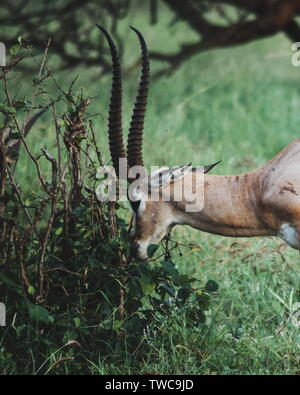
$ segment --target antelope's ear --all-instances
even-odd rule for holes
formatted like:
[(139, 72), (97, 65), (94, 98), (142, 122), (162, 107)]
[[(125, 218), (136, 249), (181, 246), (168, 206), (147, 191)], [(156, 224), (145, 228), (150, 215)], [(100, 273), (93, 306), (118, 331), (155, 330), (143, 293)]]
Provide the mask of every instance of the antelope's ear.
[(183, 177), (189, 172), (192, 170), (191, 163), (190, 164), (182, 166), (180, 166), (172, 168), (161, 168), (154, 172), (149, 179), (149, 186), (156, 188), (161, 188), (165, 186), (169, 183), (173, 182)]
[(222, 161), (219, 161), (211, 165), (205, 165), (204, 168), (204, 173), (207, 173), (208, 172), (221, 162)]
[(198, 168), (193, 168), (192, 170), (193, 172), (200, 171), (204, 173), (204, 174), (207, 173), (222, 161), (219, 161), (210, 165), (207, 165), (201, 166)]

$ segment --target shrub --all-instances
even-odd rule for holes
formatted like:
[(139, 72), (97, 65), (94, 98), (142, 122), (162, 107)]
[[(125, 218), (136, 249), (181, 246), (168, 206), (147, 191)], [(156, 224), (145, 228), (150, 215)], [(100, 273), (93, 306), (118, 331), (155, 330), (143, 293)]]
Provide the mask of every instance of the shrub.
[[(4, 86), (5, 98), (0, 108), (5, 120), (1, 128), (0, 153), (0, 221), (1, 225), (0, 246), (0, 300), (7, 305), (7, 328), (3, 331), (0, 346), (0, 368), (3, 373), (87, 373), (98, 357), (109, 358), (116, 362), (130, 359), (140, 361), (146, 348), (151, 346), (149, 332), (154, 331), (170, 317), (174, 320), (174, 311), (185, 317), (186, 323), (191, 329), (204, 323), (211, 296), (218, 288), (214, 282), (207, 283), (205, 288), (200, 288), (196, 280), (180, 273), (171, 258), (171, 250), (168, 243), (160, 257), (141, 264), (130, 260), (127, 233), (128, 226), (126, 209), (117, 202), (100, 202), (95, 195), (96, 185), (104, 181), (97, 178), (97, 168), (102, 165), (101, 151), (97, 145), (92, 122), (88, 120), (87, 111), (90, 99), (74, 92), (74, 81), (66, 93), (60, 88), (49, 72), (41, 69), (38, 77), (33, 82), (33, 99), (30, 105), (25, 101), (10, 98), (7, 75), (14, 71), (11, 66), (3, 67), (1, 78)], [(56, 133), (56, 153), (50, 152), (43, 147), (39, 156), (34, 155), (27, 144), (26, 137), (38, 116), (44, 113), (46, 107), (52, 115), (51, 123)], [(21, 145), (34, 166), (40, 186), (39, 194), (23, 192), (14, 179)], [(49, 97), (43, 85), (47, 77), (52, 79), (59, 91), (57, 98)], [(45, 175), (41, 169), (47, 161), (50, 170)], [(149, 246), (149, 254), (153, 256), (158, 246)], [(43, 95), (43, 106), (35, 103)], [(62, 117), (57, 115), (57, 106), (62, 110)], [(33, 111), (38, 111), (32, 118), (28, 115)]]

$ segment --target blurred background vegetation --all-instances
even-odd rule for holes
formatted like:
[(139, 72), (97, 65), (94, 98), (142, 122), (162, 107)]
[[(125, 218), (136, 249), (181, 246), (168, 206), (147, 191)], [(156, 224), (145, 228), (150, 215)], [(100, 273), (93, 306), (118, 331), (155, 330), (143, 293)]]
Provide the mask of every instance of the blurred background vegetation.
[[(139, 75), (139, 47), (136, 39), (129, 29), (129, 25), (134, 25), (142, 31), (147, 41), (151, 56), (152, 82), (146, 122), (145, 136), (146, 164), (169, 165), (192, 160), (200, 164), (222, 159), (223, 163), (218, 168), (218, 172), (243, 171), (262, 162), (273, 155), (295, 137), (297, 125), (298, 70), (291, 63), (291, 38), (297, 42), (297, 18), (299, 1), (248, 1), (244, 0), (212, 1), (191, 0), (184, 3), (177, 1), (102, 1), (98, 2), (58, 1), (54, 3), (26, 1), (17, 2), (3, 2), (0, 9), (1, 21), (0, 41), (4, 42), (16, 57), (24, 57), (13, 80), (18, 99), (28, 99), (28, 88), (37, 72), (45, 49), (50, 38), (47, 66), (65, 90), (77, 74), (77, 87), (93, 98), (90, 108), (90, 114), (99, 114), (95, 119), (101, 144), (106, 145), (105, 129), (110, 87), (110, 57), (102, 36), (93, 24), (100, 23), (110, 30), (117, 42), (122, 56), (124, 84), (124, 131), (127, 131)], [(45, 113), (43, 120), (44, 129), (28, 137), (39, 152), (41, 139), (51, 140), (51, 131), (47, 126)], [(50, 92), (57, 88), (50, 82), (47, 87)], [(29, 176), (27, 169), (22, 176)], [(18, 37), (22, 45), (19, 51)], [(19, 168), (25, 170), (25, 165)]]
[[(146, 165), (181, 165), (192, 161), (195, 166), (223, 160), (213, 172), (217, 174), (240, 173), (261, 165), (299, 135), (300, 115), (300, 70), (291, 63), (291, 42), (300, 40), (298, 24), (299, 1), (240, 0), (216, 1), (189, 0), (184, 2), (174, 0), (124, 1), (27, 1), (11, 2), (3, 0), (0, 7), (0, 40), (8, 47), (8, 63), (19, 57), (24, 57), (10, 81), (11, 94), (18, 100), (31, 104), (29, 96), (46, 46), (50, 39), (47, 63), (47, 70), (54, 75), (59, 87), (66, 91), (77, 74), (75, 88), (90, 97), (89, 116), (93, 116), (94, 127), (105, 161), (109, 161), (106, 137), (107, 112), (110, 88), (110, 58), (104, 41), (94, 24), (99, 22), (110, 31), (118, 44), (122, 57), (124, 84), (124, 130), (127, 131), (139, 77), (139, 45), (128, 25), (133, 25), (142, 31), (151, 54), (152, 79), (145, 126), (144, 155)], [(213, 278), (220, 286), (220, 293), (214, 301), (207, 329), (191, 331), (182, 316), (173, 315), (172, 321), (159, 327), (160, 336), (147, 335), (146, 340), (150, 347), (146, 357), (141, 361), (118, 358), (112, 362), (95, 349), (85, 354), (85, 373), (128, 373), (137, 372), (211, 374), (263, 373), (268, 374), (297, 373), (299, 369), (299, 330), (290, 323), (289, 318), (293, 311), (293, 303), (299, 301), (299, 254), (275, 238), (247, 239), (232, 239), (197, 232), (188, 228), (180, 228), (174, 232), (178, 241), (195, 243), (198, 247), (186, 253), (175, 252), (177, 265), (181, 272), (199, 278), (204, 282)], [(52, 152), (56, 144), (55, 126), (49, 122), (51, 115), (44, 113), (26, 139), (35, 156), (44, 145)], [(25, 194), (39, 194), (40, 186), (34, 166), (22, 148), (15, 176)], [(53, 96), (57, 95), (57, 84), (50, 78), (45, 81), (45, 89)], [(53, 364), (63, 353), (53, 354), (53, 349), (43, 355), (44, 360)], [(45, 160), (40, 166), (46, 173), (51, 166)], [(42, 94), (35, 103), (36, 107), (45, 105)], [(65, 364), (63, 372), (72, 373), (72, 365)], [(58, 104), (57, 110), (59, 118), (63, 110)], [(64, 344), (62, 339), (57, 339), (57, 347)], [(15, 372), (12, 363), (6, 372)], [(30, 366), (34, 373), (39, 368)], [(123, 217), (129, 218), (126, 209)], [(32, 355), (33, 365), (37, 355)]]
[[(52, 50), (59, 59), (58, 66), (63, 69), (70, 69), (79, 65), (90, 66), (101, 66), (101, 72), (110, 72), (110, 63), (102, 50), (99, 54), (99, 41), (96, 40), (97, 34), (91, 21), (101, 23), (110, 28), (117, 40), (122, 54), (128, 33), (124, 29), (124, 24), (136, 23), (143, 26), (152, 26), (154, 31), (158, 31), (157, 25), (163, 25), (168, 29), (168, 44), (159, 39), (151, 47), (151, 59), (166, 63), (160, 73), (172, 72), (192, 56), (206, 50), (232, 46), (271, 36), (281, 32), (293, 41), (298, 41), (300, 33), (297, 17), (300, 11), (300, 0), (271, 1), (267, 0), (189, 0), (185, 2), (174, 0), (149, 0), (145, 1), (127, 0), (100, 1), (90, 0), (83, 2), (76, 0), (49, 2), (45, 1), (20, 0), (12, 2), (4, 0), (1, 5), (1, 27), (0, 40), (10, 47), (14, 44), (16, 36), (24, 35), (34, 46), (35, 50), (43, 50), (49, 37), (53, 37)], [(194, 35), (181, 34), (180, 39), (174, 40), (173, 31), (181, 29), (184, 24)]]

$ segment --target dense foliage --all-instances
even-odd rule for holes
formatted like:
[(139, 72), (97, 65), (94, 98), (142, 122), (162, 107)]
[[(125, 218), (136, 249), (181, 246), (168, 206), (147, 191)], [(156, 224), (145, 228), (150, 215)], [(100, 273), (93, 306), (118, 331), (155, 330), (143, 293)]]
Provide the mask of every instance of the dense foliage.
[[(97, 144), (92, 122), (87, 112), (90, 99), (74, 92), (75, 80), (66, 93), (59, 86), (43, 62), (33, 84), (32, 99), (11, 98), (9, 79), (14, 72), (11, 66), (3, 67), (1, 77), (5, 96), (0, 108), (4, 120), (1, 127), (0, 156), (1, 188), (0, 195), (0, 301), (5, 303), (7, 310), (7, 327), (1, 330), (0, 357), (0, 373), (91, 373), (99, 358), (110, 359), (117, 364), (129, 359), (137, 370), (153, 337), (174, 320), (174, 315), (184, 317), (185, 324), (191, 331), (203, 328), (211, 297), (218, 287), (214, 281), (208, 281), (203, 289), (196, 279), (180, 273), (171, 258), (172, 250), (178, 246), (167, 241), (161, 254), (156, 253), (158, 246), (151, 245), (148, 252), (151, 258), (148, 263), (137, 263), (130, 259), (128, 240), (128, 209), (117, 202), (101, 202), (96, 198), (95, 188), (104, 181), (96, 170), (103, 164), (101, 152)], [(46, 147), (41, 147), (41, 154), (35, 157), (26, 143), (26, 136), (34, 125), (32, 114), (42, 114), (45, 108), (49, 114), (50, 120), (56, 139), (56, 153), (49, 152)], [(20, 147), (25, 151), (29, 161), (33, 161), (40, 186), (39, 193), (24, 193), (21, 186), (16, 183), (14, 173), (17, 166)], [(46, 78), (52, 79), (58, 94), (50, 97), (44, 85)], [(45, 172), (41, 169), (46, 163), (50, 164)]]

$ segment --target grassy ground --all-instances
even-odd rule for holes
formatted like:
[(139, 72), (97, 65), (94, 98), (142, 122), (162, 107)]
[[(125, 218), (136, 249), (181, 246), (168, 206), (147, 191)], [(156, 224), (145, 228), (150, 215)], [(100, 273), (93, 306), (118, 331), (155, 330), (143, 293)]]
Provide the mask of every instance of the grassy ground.
[[(217, 174), (237, 173), (249, 170), (269, 159), (292, 140), (299, 137), (300, 113), (300, 71), (291, 65), (290, 42), (280, 35), (270, 39), (231, 49), (214, 51), (194, 57), (169, 78), (165, 77), (152, 83), (145, 131), (144, 154), (147, 165), (180, 165), (193, 161), (194, 165), (208, 164), (218, 160), (223, 161), (213, 172)], [(179, 228), (174, 231), (176, 239), (197, 243), (200, 248), (176, 260), (180, 265), (180, 270), (196, 276), (204, 282), (209, 279), (217, 280), (221, 291), (214, 299), (209, 319), (210, 326), (206, 332), (196, 330), (191, 333), (184, 325), (184, 318), (177, 316), (175, 310), (173, 321), (156, 336), (149, 336), (150, 351), (139, 372), (157, 372), (167, 374), (293, 374), (299, 372), (299, 356), (300, 332), (288, 319), (292, 311), (292, 305), (300, 299), (299, 266), (299, 254), (274, 238), (237, 239), (221, 237), (202, 233), (186, 228)], [(96, 70), (76, 70), (80, 75), (77, 86), (82, 86), (90, 96), (99, 95), (93, 101), (90, 112), (100, 112), (105, 115), (110, 82), (108, 76), (99, 81), (95, 77)], [(171, 49), (182, 40), (182, 31), (187, 33), (182, 23), (164, 31), (165, 21), (160, 21), (161, 26), (142, 29), (151, 49), (157, 49), (172, 38)], [(29, 138), (29, 144), (37, 152), (46, 143), (50, 150), (54, 142), (54, 132), (47, 127), (47, 118), (39, 123), (39, 127)], [(129, 123), (129, 116), (136, 88), (138, 70), (126, 75), (124, 107), (126, 128)], [(91, 363), (90, 372), (99, 373), (133, 373), (130, 364), (114, 365), (107, 363), (99, 355), (99, 362)], [(24, 188), (35, 189), (34, 170), (27, 167), (28, 161), (24, 152), (18, 167), (17, 179)], [(95, 126), (104, 151), (106, 153), (105, 130), (106, 119), (98, 118)], [(128, 35), (128, 55), (133, 59), (138, 46), (134, 35)], [(142, 27), (140, 21), (134, 25)]]

